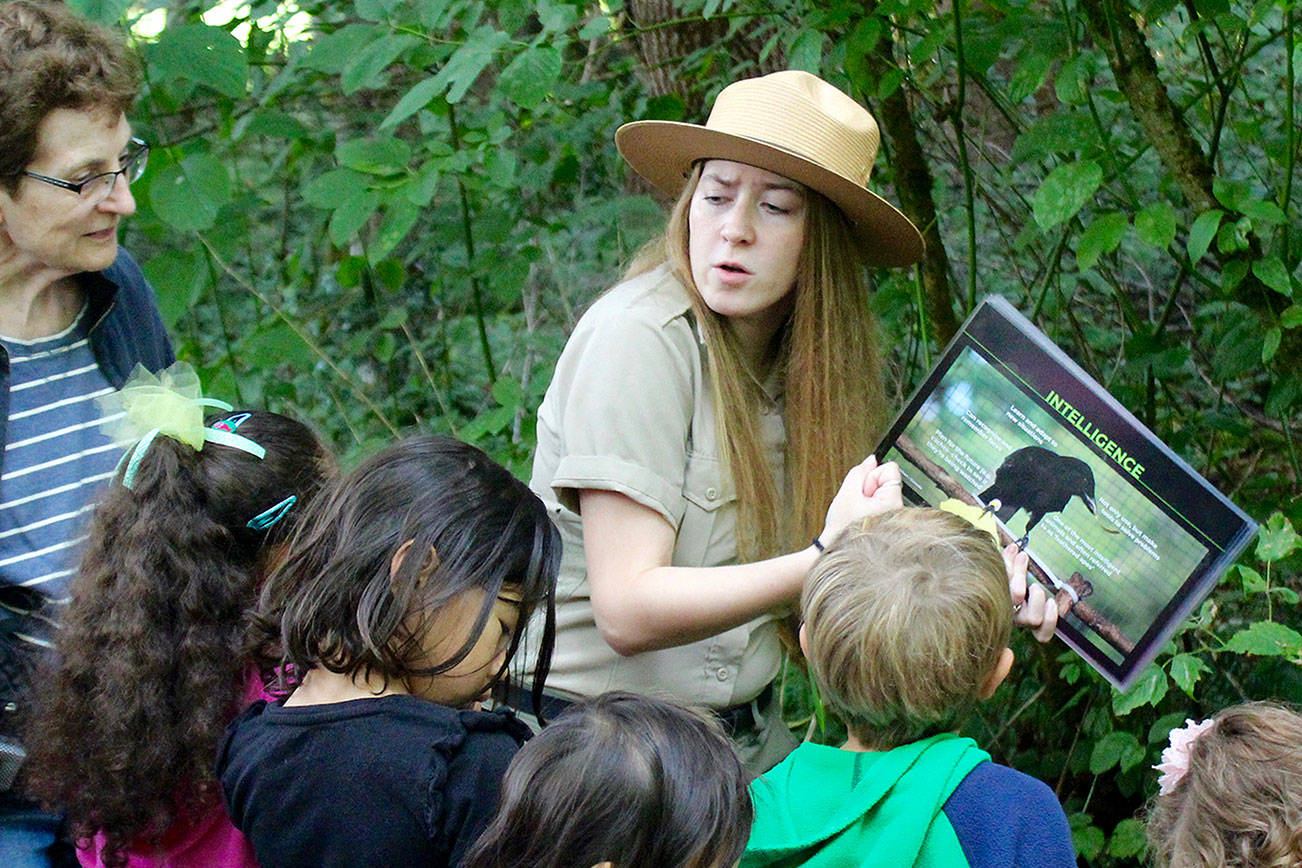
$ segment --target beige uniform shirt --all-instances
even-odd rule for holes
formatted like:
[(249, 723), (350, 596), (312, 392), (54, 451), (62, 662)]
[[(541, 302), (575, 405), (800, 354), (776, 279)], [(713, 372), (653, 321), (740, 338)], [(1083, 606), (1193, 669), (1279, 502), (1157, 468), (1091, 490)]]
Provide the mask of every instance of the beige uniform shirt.
[[(565, 346), (538, 414), (537, 445), (530, 485), (549, 507), (565, 542), (558, 589), (556, 646), (547, 688), (587, 696), (617, 688), (720, 709), (752, 700), (774, 677), (780, 665), (780, 644), (774, 619), (768, 615), (713, 637), (687, 645), (625, 657), (618, 656), (598, 633), (591, 608), (578, 503), (579, 489), (614, 490), (661, 514), (678, 531), (671, 560), (674, 566), (708, 567), (736, 562), (736, 500), (732, 481), (721, 473), (706, 352), (692, 316), (686, 289), (663, 267), (613, 288), (585, 313)], [(781, 489), (785, 433), (777, 401), (760, 419), (770, 462)]]

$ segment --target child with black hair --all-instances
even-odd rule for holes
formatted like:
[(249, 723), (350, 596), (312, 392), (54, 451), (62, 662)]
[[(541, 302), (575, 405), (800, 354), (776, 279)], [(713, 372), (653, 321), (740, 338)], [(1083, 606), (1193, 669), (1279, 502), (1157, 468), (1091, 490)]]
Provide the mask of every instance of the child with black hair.
[(138, 373), (114, 399), (120, 424), (140, 437), (95, 511), (81, 566), (70, 587), (71, 601), (57, 639), (60, 655), (27, 736), (29, 789), (45, 803), (67, 811), (82, 865), (166, 866), (179, 868), (255, 866), (252, 850), (226, 817), (211, 764), (225, 726), (245, 705), (262, 694), (260, 677), (244, 649), (246, 613), (257, 599), (259, 585), (307, 506), (335, 467), (331, 456), (307, 427), (282, 415), (260, 411), (225, 412), (204, 426), (202, 400), (193, 370), (179, 366), (164, 371), (160, 380)]
[(1041, 782), (995, 762), (973, 742), (950, 731), (963, 713), (994, 694), (1014, 663), (1008, 644), (1013, 618), (1009, 587), (1025, 583), (1026, 558), (1010, 546), (1002, 558), (990, 535), (954, 514), (931, 508), (901, 508), (854, 523), (830, 543), (809, 574), (803, 590), (800, 641), (823, 702), (845, 722), (850, 736), (841, 747), (805, 743), (752, 785), (756, 820), (741, 864), (746, 868), (913, 866), (968, 868), (1070, 868), (1076, 863), (1067, 820), (1052, 791)]
[(505, 769), (529, 731), (511, 712), (480, 712), (478, 705), (505, 673), (533, 609), (544, 606), (544, 633), (532, 683), (538, 693), (545, 680), (554, 629), (553, 599), (561, 542), (540, 499), (482, 451), (447, 437), (415, 437), (381, 451), (342, 479), (314, 505), (283, 566), (269, 579), (260, 604), (263, 633), (279, 647), (292, 692), (281, 704), (256, 703), (231, 724), (218, 758), (218, 773), (232, 821), (249, 837), (262, 868), (282, 866), (446, 866), (458, 864), (490, 819)]
[(628, 693), (611, 692), (572, 705), (521, 750), (506, 773), (499, 812), (463, 865), (469, 868), (731, 868), (740, 857), (750, 830), (752, 810), (747, 788), (749, 777), (717, 719), (668, 702)]

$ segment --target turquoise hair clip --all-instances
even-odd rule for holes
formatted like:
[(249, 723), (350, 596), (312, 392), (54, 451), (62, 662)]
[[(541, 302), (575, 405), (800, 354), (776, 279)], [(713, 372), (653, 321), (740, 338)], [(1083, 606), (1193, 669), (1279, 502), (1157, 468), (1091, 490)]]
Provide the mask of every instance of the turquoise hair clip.
[(273, 506), (255, 516), (246, 523), (247, 527), (257, 530), (266, 530), (281, 520), (297, 502), (297, 495), (290, 495)]
[(238, 422), (206, 429), (203, 423), (204, 407), (214, 407), (229, 412), (234, 408), (224, 402), (202, 396), (198, 376), (192, 367), (183, 362), (178, 362), (154, 375), (138, 364), (121, 390), (96, 399), (103, 415), (100, 425), (114, 441), (136, 441), (124, 456), (118, 467), (125, 463), (122, 480), (124, 486), (132, 490), (141, 463), (154, 439), (161, 434), (185, 443), (200, 452), (208, 441), (244, 451), (259, 459), (265, 458), (265, 448), (248, 438), (233, 432), (247, 418), (246, 414), (234, 417)]

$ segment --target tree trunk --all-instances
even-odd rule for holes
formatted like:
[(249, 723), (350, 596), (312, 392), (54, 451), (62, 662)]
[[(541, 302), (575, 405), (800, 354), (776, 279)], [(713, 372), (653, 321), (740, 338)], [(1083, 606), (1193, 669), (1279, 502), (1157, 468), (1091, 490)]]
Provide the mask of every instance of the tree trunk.
[[(926, 246), (920, 269), (924, 295), (924, 305), (933, 338), (943, 347), (958, 330), (958, 322), (954, 310), (954, 295), (949, 277), (950, 265), (941, 235), (932, 192), (934, 179), (923, 151), (904, 88), (900, 87), (880, 104), (878, 120), (891, 149), (896, 191), (903, 212), (922, 232)], [(890, 27), (885, 27), (875, 50), (867, 59), (867, 65), (875, 79), (880, 80), (885, 73), (897, 67), (894, 55), (894, 42)]]
[[(1181, 189), (1194, 212), (1200, 213), (1220, 206), (1213, 194), (1214, 168), (1181, 113), (1171, 100), (1159, 76), (1155, 59), (1125, 0), (1080, 0), (1096, 40), (1106, 53), (1116, 81), (1158, 155)], [(1276, 322), (1286, 301), (1249, 272), (1232, 291), (1234, 299), (1251, 308), (1271, 322)], [(1286, 329), (1276, 359), (1281, 368), (1295, 374), (1302, 370), (1302, 332)], [(1260, 243), (1253, 238), (1251, 249), (1245, 254), (1225, 256), (1214, 254), (1222, 270), (1232, 259), (1245, 258), (1250, 261), (1260, 257)]]
[(1213, 169), (1178, 109), (1171, 100), (1160, 78), (1155, 60), (1125, 0), (1082, 0), (1081, 6), (1085, 12), (1098, 45), (1104, 49), (1118, 85), (1163, 163), (1172, 174), (1196, 214), (1217, 207), (1212, 191)]
[[(723, 44), (729, 33), (729, 20), (723, 16), (706, 20), (685, 15), (676, 0), (629, 0), (627, 7), (629, 18), (635, 29), (634, 43), (642, 64), (638, 72), (653, 96), (676, 95), (683, 100), (685, 108), (684, 120), (702, 122), (706, 112), (708, 94), (702, 84), (710, 80), (709, 76), (684, 75), (682, 65), (693, 53)], [(727, 43), (732, 62), (730, 68), (748, 70), (737, 78), (759, 75), (786, 68), (781, 49), (774, 49), (766, 60), (759, 60), (763, 42), (755, 36), (753, 27), (734, 35)]]

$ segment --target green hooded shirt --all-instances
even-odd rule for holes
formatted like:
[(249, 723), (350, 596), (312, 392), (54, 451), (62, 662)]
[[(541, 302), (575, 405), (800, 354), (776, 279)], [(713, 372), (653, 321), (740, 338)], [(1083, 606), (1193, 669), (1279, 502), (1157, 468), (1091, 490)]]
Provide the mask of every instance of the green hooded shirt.
[(750, 787), (755, 806), (755, 821), (741, 866), (781, 868), (851, 868), (855, 866), (916, 866), (928, 868), (967, 868), (968, 862), (942, 807), (972, 768), (991, 758), (970, 739), (944, 733), (883, 752), (858, 752), (805, 743)]

